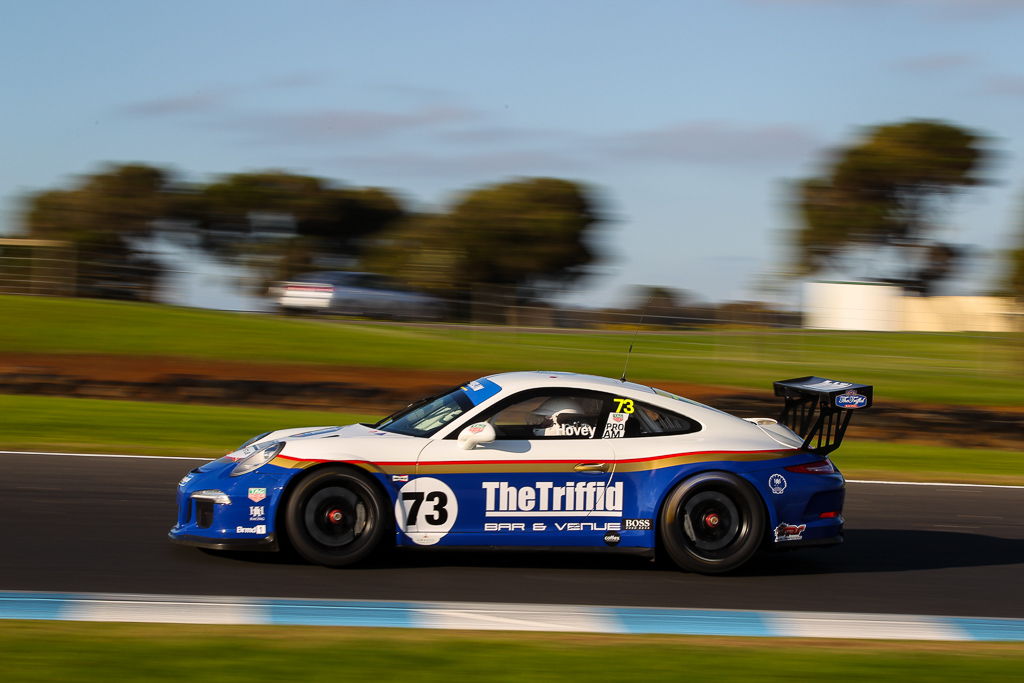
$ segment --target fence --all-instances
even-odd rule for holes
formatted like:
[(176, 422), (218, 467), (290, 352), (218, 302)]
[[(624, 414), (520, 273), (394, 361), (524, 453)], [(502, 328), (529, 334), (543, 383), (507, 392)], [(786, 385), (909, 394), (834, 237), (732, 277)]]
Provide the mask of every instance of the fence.
[[(841, 358), (848, 369), (906, 374), (908, 366), (926, 367), (957, 376), (1001, 380), (1024, 376), (1019, 307), (1010, 310), (1007, 319), (1015, 322), (1006, 333), (980, 331), (928, 334), (916, 347), (896, 340), (901, 333), (845, 336), (807, 330), (802, 314), (752, 302), (705, 306), (638, 305), (639, 310), (605, 309), (517, 301), (512, 292), (480, 287), (462, 301), (444, 301), (448, 314), (435, 322), (411, 324), (452, 325), (453, 330), (489, 329), (514, 333), (511, 342), (534, 349), (540, 359), (553, 349), (577, 354), (562, 365), (587, 367), (590, 360), (600, 358), (603, 369), (631, 343), (627, 335), (641, 335), (632, 363), (732, 365), (734, 373), (757, 374), (759, 364), (832, 367)], [(162, 301), (179, 305), (275, 313), (275, 303), (252, 273), (220, 274), (219, 288), (246, 290), (244, 305), (220, 305), (203, 275), (183, 261), (161, 269), (164, 286), (153, 290), (150, 282), (139, 284), (138, 265), (113, 265), (103, 254), (79, 254), (68, 244), (53, 241), (0, 239), (0, 293), (26, 295), (85, 296)], [(166, 286), (168, 282), (197, 281), (195, 301), (186, 301), (174, 296), (184, 290)], [(574, 342), (572, 334), (622, 338), (622, 343), (594, 344), (591, 340)], [(558, 330), (562, 338), (524, 334), (533, 331)], [(321, 315), (326, 319), (366, 320), (358, 318)]]

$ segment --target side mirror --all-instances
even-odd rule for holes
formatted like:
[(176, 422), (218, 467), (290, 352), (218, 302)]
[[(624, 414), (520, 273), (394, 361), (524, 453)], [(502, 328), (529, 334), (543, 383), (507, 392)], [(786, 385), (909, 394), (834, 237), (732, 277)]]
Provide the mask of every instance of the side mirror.
[(465, 450), (471, 450), (482, 443), (489, 443), (494, 441), (496, 437), (494, 426), (487, 422), (478, 422), (470, 425), (461, 431), (458, 437), (459, 447)]

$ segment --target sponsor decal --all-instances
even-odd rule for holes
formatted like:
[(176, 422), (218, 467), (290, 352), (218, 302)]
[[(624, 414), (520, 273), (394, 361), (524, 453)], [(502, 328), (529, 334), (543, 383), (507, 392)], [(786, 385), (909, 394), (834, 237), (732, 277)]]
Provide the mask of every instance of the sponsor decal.
[(403, 485), (399, 491), (394, 509), (398, 525), (413, 542), (419, 545), (432, 545), (438, 543), (454, 526), (458, 513), (458, 502), (454, 491), (441, 480), (430, 477), (419, 477)]
[(265, 521), (265, 506), (249, 506), (249, 511), (250, 521)]
[(819, 383), (804, 385), (806, 389), (810, 389), (828, 391), (843, 389), (850, 387), (853, 384), (846, 382), (842, 382), (830, 380), (825, 380)]
[(561, 424), (559, 423), (544, 433), (551, 436), (554, 431), (554, 435), (569, 436), (575, 436), (589, 438), (593, 438), (595, 431), (594, 427), (585, 423), (577, 423)]
[(768, 478), (768, 485), (772, 494), (781, 494), (785, 491), (787, 484), (786, 480), (782, 474), (774, 473)]
[(774, 530), (774, 542), (799, 540), (802, 539), (802, 534), (806, 528), (806, 524), (794, 525), (786, 523), (780, 523)]
[(371, 430), (371, 434), (380, 436), (384, 436), (388, 435), (388, 432), (383, 431), (379, 430)]
[(604, 532), (619, 532), (623, 526), (618, 522), (556, 522), (550, 525), (542, 522), (529, 523), (525, 522), (484, 522), (484, 532), (545, 532), (551, 530), (562, 532), (587, 532), (591, 533)]
[(626, 423), (630, 414), (623, 412), (614, 412), (609, 414), (603, 431), (602, 438), (620, 438), (624, 436)]
[(604, 541), (607, 545), (611, 546), (615, 546), (619, 543), (621, 539), (621, 535), (616, 531), (610, 531), (604, 535)]
[(848, 390), (843, 394), (836, 396), (835, 401), (836, 406), (842, 408), (851, 409), (864, 408), (867, 404), (867, 396), (858, 393), (854, 390)]
[(512, 486), (508, 482), (487, 481), (480, 483), (485, 492), (485, 517), (561, 517), (602, 516), (621, 517), (623, 508), (623, 485), (620, 481), (611, 485), (596, 481), (580, 482), (569, 482), (559, 485), (551, 481), (522, 486)]
[(181, 479), (179, 483), (179, 487), (183, 487), (196, 476), (192, 473), (188, 473)]
[(266, 525), (256, 525), (251, 527), (237, 526), (236, 527), (235, 533), (240, 534), (251, 534), (266, 535)]
[(332, 433), (340, 430), (342, 428), (336, 426), (300, 433), (286, 438), (300, 438), (316, 436)]
[(521, 522), (488, 522), (484, 524), (484, 532), (500, 532), (504, 531), (513, 532), (526, 532), (527, 530), (535, 532), (542, 532), (547, 531), (548, 525), (544, 523), (535, 523), (529, 524)]
[(392, 482), (409, 482), (409, 474), (402, 474), (400, 475), (396, 474), (391, 477)]
[(478, 405), (482, 402), (501, 392), (501, 387), (489, 379), (482, 378), (471, 382), (460, 388), (465, 392), (474, 405)]
[(618, 522), (556, 522), (554, 525), (557, 531), (577, 531), (598, 532), (602, 531), (609, 532), (617, 532), (621, 530), (621, 524)]
[(622, 519), (622, 530), (651, 530), (653, 527), (653, 523), (651, 519)]
[(616, 411), (621, 413), (630, 414), (635, 413), (634, 401), (631, 399), (617, 397), (612, 399), (616, 404)]
[(468, 427), (469, 433), (473, 434), (477, 434), (483, 431), (486, 427), (486, 423), (474, 423)]
[(266, 497), (266, 488), (248, 488), (248, 498), (252, 501), (256, 503), (263, 501)]

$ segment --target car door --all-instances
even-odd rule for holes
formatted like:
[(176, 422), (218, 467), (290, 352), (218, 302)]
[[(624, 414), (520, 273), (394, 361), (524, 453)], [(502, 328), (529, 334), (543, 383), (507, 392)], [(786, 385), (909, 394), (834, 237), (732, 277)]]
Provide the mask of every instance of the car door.
[[(614, 456), (609, 442), (599, 437), (608, 415), (609, 397), (594, 391), (548, 389), (520, 392), (461, 424), (445, 438), (431, 440), (418, 456), (415, 480), (410, 482), (411, 502), (407, 503), (406, 535), (413, 543), (479, 546), (583, 546), (604, 545), (607, 535), (619, 531), (623, 503), (621, 485), (614, 482)], [(488, 421), (495, 429), (495, 440), (465, 451), (457, 438), (462, 428)], [(410, 518), (415, 500), (423, 498), (414, 521)], [(431, 530), (431, 524), (442, 522), (445, 529)], [(435, 504), (424, 508), (429, 496)], [(444, 500), (444, 510), (435, 503)]]

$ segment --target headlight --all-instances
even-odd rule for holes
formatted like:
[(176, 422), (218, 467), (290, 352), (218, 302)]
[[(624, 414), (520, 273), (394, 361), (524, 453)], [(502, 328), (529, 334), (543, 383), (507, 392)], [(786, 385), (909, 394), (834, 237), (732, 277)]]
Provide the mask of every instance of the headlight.
[(285, 444), (283, 441), (275, 441), (265, 445), (262, 445), (253, 453), (237, 463), (230, 473), (231, 476), (237, 476), (245, 474), (259, 468), (268, 462), (281, 452)]

